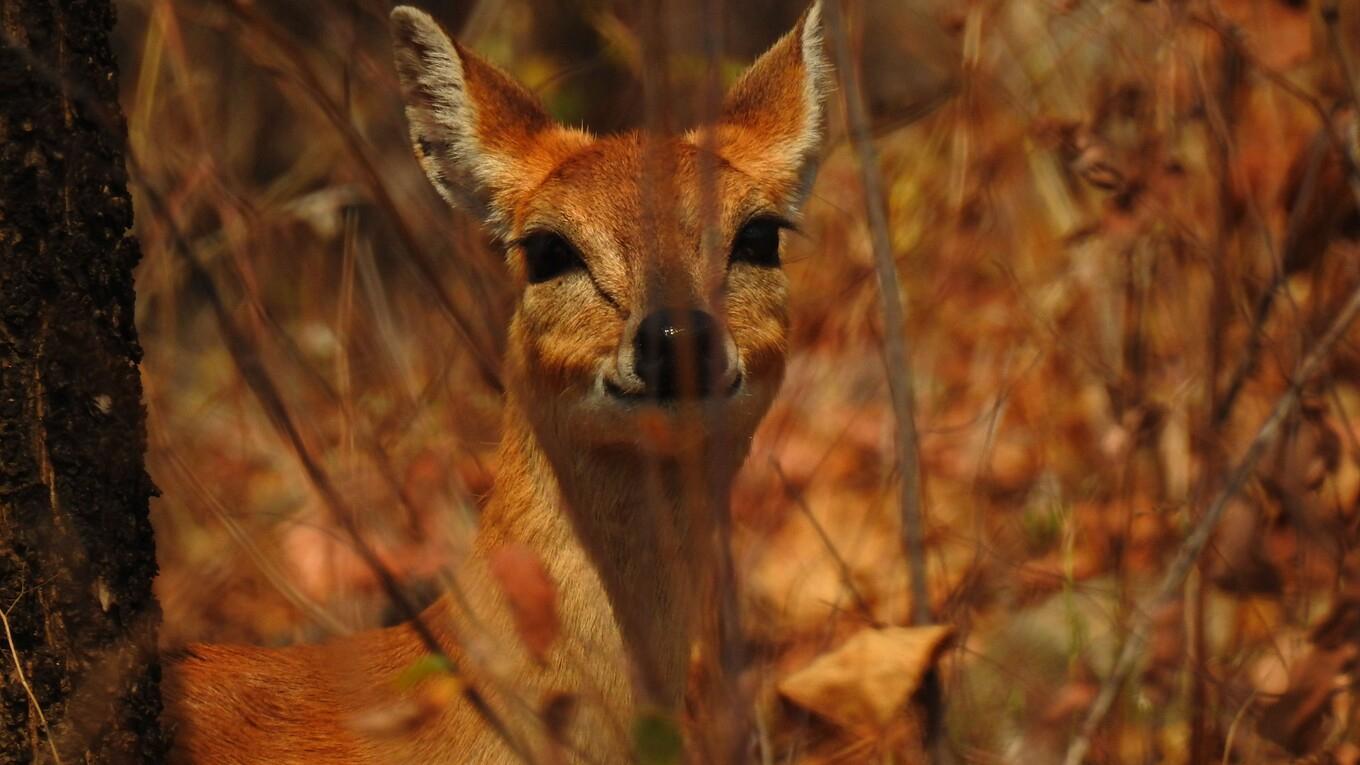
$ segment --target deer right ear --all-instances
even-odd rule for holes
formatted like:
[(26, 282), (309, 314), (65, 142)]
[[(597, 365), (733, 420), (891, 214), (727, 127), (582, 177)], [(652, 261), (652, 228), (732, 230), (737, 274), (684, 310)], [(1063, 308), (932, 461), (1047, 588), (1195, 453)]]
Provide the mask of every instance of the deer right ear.
[(749, 172), (767, 178), (782, 178), (788, 185), (795, 208), (808, 191), (814, 174), (825, 122), (823, 111), (831, 86), (831, 69), (823, 48), (821, 0), (815, 0), (794, 28), (758, 59), (734, 85), (724, 100), (720, 127), (726, 129), (728, 159)]
[(456, 44), (427, 13), (408, 6), (398, 6), (390, 13), (396, 66), (402, 90), (413, 149), (428, 177), (445, 200), (482, 218), (499, 236), (507, 233), (511, 211), (519, 194), (531, 188), (555, 166), (563, 151), (589, 139), (583, 134), (558, 128), (528, 91), (497, 68)]

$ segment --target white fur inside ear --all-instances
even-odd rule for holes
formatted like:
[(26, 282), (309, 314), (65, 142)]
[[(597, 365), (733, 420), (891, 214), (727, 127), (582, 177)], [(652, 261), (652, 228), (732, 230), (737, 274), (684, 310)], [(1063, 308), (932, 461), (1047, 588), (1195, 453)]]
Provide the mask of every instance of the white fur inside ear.
[(810, 192), (817, 168), (816, 158), (825, 132), (825, 109), (827, 98), (832, 89), (832, 70), (830, 62), (826, 55), (823, 32), (822, 0), (815, 0), (805, 16), (801, 36), (801, 55), (804, 71), (804, 129), (799, 153), (804, 159), (801, 175), (800, 201)]
[(391, 14), (395, 61), (402, 89), (412, 145), (423, 168), (432, 183), (449, 204), (486, 218), (488, 211), (486, 189), (502, 163), (482, 150), (476, 133), (477, 113), (468, 93), (463, 61), (453, 43), (434, 19), (421, 10), (408, 6), (397, 6)]

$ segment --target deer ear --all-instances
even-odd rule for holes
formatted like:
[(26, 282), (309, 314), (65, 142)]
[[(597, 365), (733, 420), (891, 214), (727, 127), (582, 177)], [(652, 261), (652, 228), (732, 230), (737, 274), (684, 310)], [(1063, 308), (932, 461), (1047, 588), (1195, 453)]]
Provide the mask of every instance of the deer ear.
[(823, 47), (821, 4), (818, 0), (802, 16), (795, 27), (768, 50), (741, 76), (724, 99), (721, 122), (727, 159), (757, 177), (775, 177), (792, 184), (795, 205), (801, 201), (811, 186), (824, 130), (824, 105), (831, 88), (831, 69)]
[(453, 41), (427, 13), (408, 6), (397, 6), (390, 15), (396, 67), (402, 89), (413, 148), (427, 176), (447, 202), (481, 217), (498, 233), (505, 233), (517, 195), (529, 189), (556, 164), (554, 157), (573, 136), (585, 137), (556, 127), (533, 95), (503, 72)]

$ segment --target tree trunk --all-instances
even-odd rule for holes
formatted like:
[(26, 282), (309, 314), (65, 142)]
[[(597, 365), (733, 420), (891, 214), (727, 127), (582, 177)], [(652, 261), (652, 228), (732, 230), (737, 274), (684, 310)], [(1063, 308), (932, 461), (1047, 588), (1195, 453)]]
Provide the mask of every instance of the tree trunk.
[(133, 217), (124, 164), (125, 127), (117, 103), (116, 70), (108, 40), (115, 16), (109, 0), (0, 0), (0, 615), (0, 763), (153, 762), (162, 760), (166, 746), (159, 728), (160, 695), (155, 643), (160, 613), (151, 588), (156, 569), (147, 500), (155, 490), (144, 469), (145, 425), (138, 365), (141, 355), (134, 323), (133, 268), (141, 254), (129, 231)]

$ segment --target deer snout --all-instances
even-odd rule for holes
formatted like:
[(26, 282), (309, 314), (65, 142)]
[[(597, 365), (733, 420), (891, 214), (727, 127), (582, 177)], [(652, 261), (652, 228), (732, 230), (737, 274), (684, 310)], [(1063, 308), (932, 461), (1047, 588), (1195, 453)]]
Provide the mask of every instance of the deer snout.
[(713, 394), (719, 386), (732, 386), (737, 383), (732, 377), (733, 365), (729, 358), (725, 332), (710, 313), (693, 309), (661, 309), (646, 316), (636, 328), (633, 343), (633, 372), (644, 385), (643, 396), (662, 402), (684, 397), (706, 397)]

